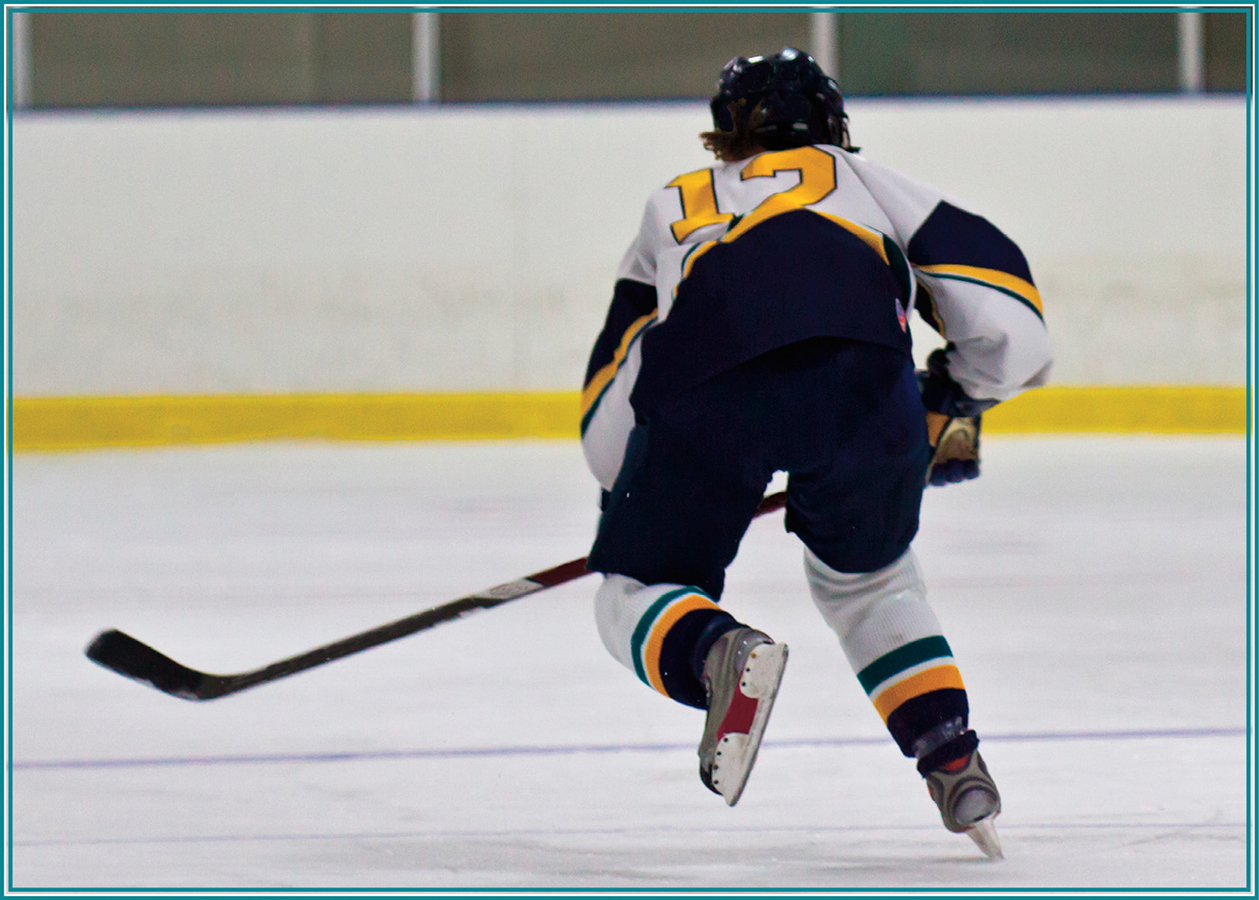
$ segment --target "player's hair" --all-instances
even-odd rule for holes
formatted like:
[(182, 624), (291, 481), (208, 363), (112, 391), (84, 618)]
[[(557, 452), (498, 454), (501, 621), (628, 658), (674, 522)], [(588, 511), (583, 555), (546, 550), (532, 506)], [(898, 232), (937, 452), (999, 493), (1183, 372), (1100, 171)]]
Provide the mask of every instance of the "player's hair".
[(740, 98), (729, 105), (730, 117), (733, 123), (733, 129), (729, 131), (716, 130), (704, 132), (700, 135), (704, 147), (715, 154), (718, 159), (725, 161), (741, 160), (766, 149), (761, 143), (755, 128), (765, 119), (765, 110), (763, 102), (749, 112), (746, 98)]

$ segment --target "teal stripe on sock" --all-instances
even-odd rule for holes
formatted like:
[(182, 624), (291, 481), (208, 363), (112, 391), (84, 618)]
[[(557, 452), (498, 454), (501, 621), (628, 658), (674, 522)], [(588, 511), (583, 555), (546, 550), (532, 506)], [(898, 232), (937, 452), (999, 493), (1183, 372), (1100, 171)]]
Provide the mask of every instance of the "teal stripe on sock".
[(938, 635), (915, 640), (880, 657), (860, 671), (857, 677), (864, 690), (869, 694), (875, 687), (902, 671), (932, 659), (944, 657), (952, 657), (951, 649), (943, 636)]
[(631, 640), (631, 653), (637, 675), (646, 684), (654, 689), (645, 671), (642, 659), (642, 649), (649, 633), (650, 628), (664, 608), (680, 596), (696, 592), (696, 588), (684, 587), (666, 593), (651, 605), (646, 612), (640, 619), (633, 633)]

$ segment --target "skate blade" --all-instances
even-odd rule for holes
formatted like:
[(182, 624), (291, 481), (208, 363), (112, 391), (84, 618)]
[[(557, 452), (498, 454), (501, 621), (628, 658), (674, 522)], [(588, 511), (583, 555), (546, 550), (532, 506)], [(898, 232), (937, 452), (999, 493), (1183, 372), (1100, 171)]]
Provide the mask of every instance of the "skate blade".
[(989, 859), (998, 860), (1005, 858), (995, 828), (995, 814), (979, 821), (965, 832)]
[(711, 778), (729, 807), (734, 807), (740, 798), (754, 764), (783, 674), (787, 659), (787, 645), (774, 643), (760, 646), (754, 650), (744, 671), (739, 689), (746, 695), (759, 701), (749, 732), (745, 734), (732, 733), (722, 736)]

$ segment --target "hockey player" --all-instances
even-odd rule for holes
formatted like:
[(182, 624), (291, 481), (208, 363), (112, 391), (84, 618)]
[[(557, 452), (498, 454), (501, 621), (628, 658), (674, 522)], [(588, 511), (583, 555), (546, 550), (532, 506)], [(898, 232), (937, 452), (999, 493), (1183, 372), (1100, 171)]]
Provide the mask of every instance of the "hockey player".
[[(925, 591), (912, 548), (925, 483), (946, 484), (978, 476), (979, 417), (991, 406), (1045, 382), (1051, 360), (1040, 300), (1023, 254), (997, 227), (932, 189), (855, 154), (838, 86), (804, 53), (788, 48), (773, 56), (734, 59), (723, 68), (711, 106), (714, 130), (701, 135), (716, 164), (680, 175), (650, 196), (637, 237), (622, 260), (606, 322), (592, 350), (583, 390), (582, 448), (604, 490), (602, 515), (587, 566), (606, 575), (595, 597), (597, 628), (608, 650), (644, 682), (671, 699), (707, 711), (699, 752), (701, 780), (730, 805), (737, 803), (752, 767), (786, 662), (787, 648), (720, 608), (724, 575), (775, 471), (787, 472), (786, 528), (801, 538), (810, 593), (902, 753), (915, 760), (948, 830), (968, 833), (988, 855), (1000, 856), (993, 820), (1000, 810), (1000, 795), (978, 752), (963, 681)], [(915, 373), (907, 317), (914, 308), (948, 341)]]

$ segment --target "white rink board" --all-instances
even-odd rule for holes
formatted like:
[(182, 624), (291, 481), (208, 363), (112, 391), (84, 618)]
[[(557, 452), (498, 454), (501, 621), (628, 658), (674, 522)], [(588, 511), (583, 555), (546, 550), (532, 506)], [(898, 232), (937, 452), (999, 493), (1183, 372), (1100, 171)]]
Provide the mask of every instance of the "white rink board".
[[(710, 126), (705, 103), (20, 114), (13, 121), (13, 388), (15, 396), (291, 392), (577, 390), (607, 307), (618, 262), (633, 237), (648, 194), (678, 174), (710, 163), (696, 135)], [(1244, 384), (1246, 379), (1247, 100), (1227, 96), (1017, 100), (851, 100), (852, 132), (864, 155), (937, 186), (993, 220), (1024, 247), (1041, 292), (1058, 359), (1054, 377), (1057, 384)]]
[(993, 438), (986, 441), (983, 478), (928, 494), (918, 548), (932, 600), (970, 688), (972, 718), (1006, 802), (999, 824), (1007, 860), (988, 864), (967, 839), (946, 833), (911, 763), (897, 753), (806, 595), (798, 544), (773, 520), (754, 524), (731, 571), (725, 607), (791, 645), (791, 662), (757, 767), (739, 806), (731, 810), (702, 787), (695, 772), (699, 714), (655, 695), (605, 654), (594, 631), (589, 578), (231, 697), (198, 705), (165, 696), (91, 665), (81, 652), (96, 630), (117, 626), (200, 669), (245, 670), (586, 553), (596, 518), (595, 489), (574, 442), (387, 445), (285, 444), (17, 456), (13, 461), (12, 888), (842, 888), (1241, 887), (1247, 880), (1248, 826), (1246, 448), (1243, 439)]

